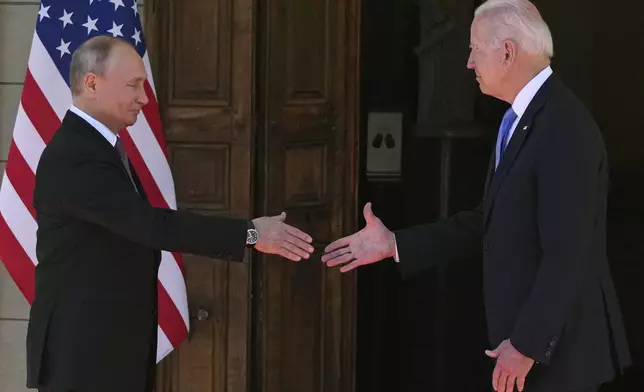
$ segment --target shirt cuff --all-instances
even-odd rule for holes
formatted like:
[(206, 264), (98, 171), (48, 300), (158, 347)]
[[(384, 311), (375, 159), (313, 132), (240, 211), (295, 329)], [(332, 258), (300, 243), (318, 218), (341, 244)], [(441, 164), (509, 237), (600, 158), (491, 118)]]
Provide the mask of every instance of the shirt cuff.
[(396, 263), (400, 263), (398, 250), (397, 246), (397, 242), (395, 236), (396, 235), (392, 233), (394, 238), (395, 252), (395, 254), (394, 259)]

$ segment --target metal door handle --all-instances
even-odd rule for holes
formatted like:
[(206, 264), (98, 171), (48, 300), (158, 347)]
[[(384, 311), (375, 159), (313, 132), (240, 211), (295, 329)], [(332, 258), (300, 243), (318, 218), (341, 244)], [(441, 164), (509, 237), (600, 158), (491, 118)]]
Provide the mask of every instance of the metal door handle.
[(205, 321), (209, 320), (210, 316), (209, 312), (207, 309), (203, 308), (198, 308), (195, 312), (191, 314), (190, 319), (190, 331), (188, 336), (188, 340), (190, 341), (194, 332), (196, 328), (196, 323), (193, 321)]
[(209, 319), (209, 313), (207, 309), (203, 308), (199, 308), (196, 313), (196, 315), (191, 318), (200, 321), (205, 321)]

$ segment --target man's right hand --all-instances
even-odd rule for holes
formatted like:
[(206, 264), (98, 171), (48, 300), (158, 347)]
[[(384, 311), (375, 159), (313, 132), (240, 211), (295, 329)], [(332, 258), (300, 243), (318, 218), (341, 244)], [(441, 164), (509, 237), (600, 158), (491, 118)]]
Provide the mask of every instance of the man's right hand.
[(311, 244), (312, 240), (311, 236), (294, 227), (284, 223), (286, 215), (283, 211), (281, 215), (276, 216), (255, 218), (252, 222), (258, 233), (258, 240), (254, 247), (257, 251), (268, 254), (277, 254), (296, 262), (303, 258), (308, 259), (314, 250)]
[(336, 240), (325, 248), (325, 253), (322, 257), (322, 262), (326, 263), (328, 267), (334, 267), (340, 265), (345, 265), (339, 269), (342, 272), (347, 272), (359, 266), (374, 263), (386, 258), (393, 257), (395, 253), (395, 238), (393, 233), (383, 224), (381, 220), (374, 215), (371, 208), (371, 203), (367, 203), (364, 207), (363, 214), (366, 222), (366, 226), (358, 232), (352, 235)]

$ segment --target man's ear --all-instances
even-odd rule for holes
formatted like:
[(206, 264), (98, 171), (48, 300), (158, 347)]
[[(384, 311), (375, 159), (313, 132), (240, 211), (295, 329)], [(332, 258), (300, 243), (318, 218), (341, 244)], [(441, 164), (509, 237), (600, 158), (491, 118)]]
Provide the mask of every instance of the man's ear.
[(511, 65), (515, 60), (516, 58), (518, 48), (516, 43), (512, 40), (506, 40), (503, 45), (504, 53), (504, 64), (507, 66)]
[(97, 83), (98, 79), (96, 74), (92, 73), (87, 73), (89, 74), (86, 74), (83, 80), (83, 87), (86, 92), (92, 95), (96, 94)]

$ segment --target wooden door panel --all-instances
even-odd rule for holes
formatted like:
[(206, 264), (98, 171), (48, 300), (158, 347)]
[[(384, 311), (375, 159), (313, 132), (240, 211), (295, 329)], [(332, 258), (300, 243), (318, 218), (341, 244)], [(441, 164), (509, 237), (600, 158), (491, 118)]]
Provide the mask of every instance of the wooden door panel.
[[(249, 218), (252, 210), (251, 195), (251, 167), (253, 158), (251, 140), (252, 52), (252, 0), (168, 0), (147, 6), (156, 21), (155, 40), (156, 45), (155, 78), (171, 167), (175, 183), (178, 208), (205, 214)], [(246, 392), (248, 387), (249, 311), (249, 262), (237, 263), (184, 254), (185, 272), (191, 318), (191, 334), (189, 339), (162, 364), (158, 382), (159, 391), (167, 392)], [(200, 309), (207, 312), (208, 317), (198, 318)]]
[(230, 145), (220, 143), (216, 144), (203, 144), (189, 143), (191, 144), (172, 145), (170, 150), (174, 173), (179, 175), (175, 176), (175, 182), (177, 198), (184, 207), (224, 210), (230, 209), (230, 192), (229, 188), (230, 180)]
[(329, 270), (320, 261), (319, 254), (329, 242), (354, 230), (355, 164), (357, 159), (355, 139), (357, 131), (355, 98), (357, 61), (349, 55), (357, 46), (357, 30), (347, 29), (356, 19), (357, 2), (336, 0), (266, 0), (259, 7), (260, 26), (259, 79), (260, 150), (259, 193), (262, 197), (261, 208), (266, 215), (287, 211), (287, 221), (313, 235), (318, 254), (310, 260), (292, 263), (273, 257), (261, 257), (254, 270), (256, 308), (258, 316), (255, 328), (259, 349), (254, 363), (257, 368), (256, 390), (269, 392), (326, 391), (353, 391), (353, 347), (354, 275), (340, 275), (339, 270)]
[(227, 0), (206, 1), (202, 0), (192, 0), (190, 6), (180, 1), (171, 1), (168, 19), (170, 36), (168, 40), (170, 57), (166, 57), (169, 72), (168, 89), (170, 104), (191, 103), (210, 106), (230, 107), (231, 91), (234, 82), (231, 78), (231, 57), (233, 1)]
[(288, 101), (292, 101), (316, 99), (324, 100), (328, 91), (329, 51), (329, 36), (336, 33), (333, 29), (334, 25), (330, 19), (336, 16), (336, 10), (331, 8), (334, 4), (327, 0), (311, 0), (306, 2), (289, 1), (284, 3), (285, 10), (284, 14), (274, 14), (276, 18), (276, 23), (283, 23), (283, 29), (281, 41), (274, 41), (276, 45), (282, 44), (286, 51), (283, 59), (287, 62), (284, 71), (284, 79)]
[[(336, 48), (331, 46), (332, 37), (342, 33), (337, 26), (338, 2), (334, 0), (313, 0), (305, 2), (299, 2), (291, 0), (271, 0), (267, 4), (270, 21), (267, 48), (270, 53), (268, 76), (271, 101), (268, 108), (271, 125), (276, 126), (284, 133), (297, 140), (297, 134), (308, 140), (313, 136), (325, 139), (332, 137), (331, 122), (333, 122), (334, 105), (338, 104), (330, 94), (342, 87), (334, 83), (339, 75), (333, 64), (338, 54)], [(317, 131), (318, 135), (310, 135), (311, 131)]]

